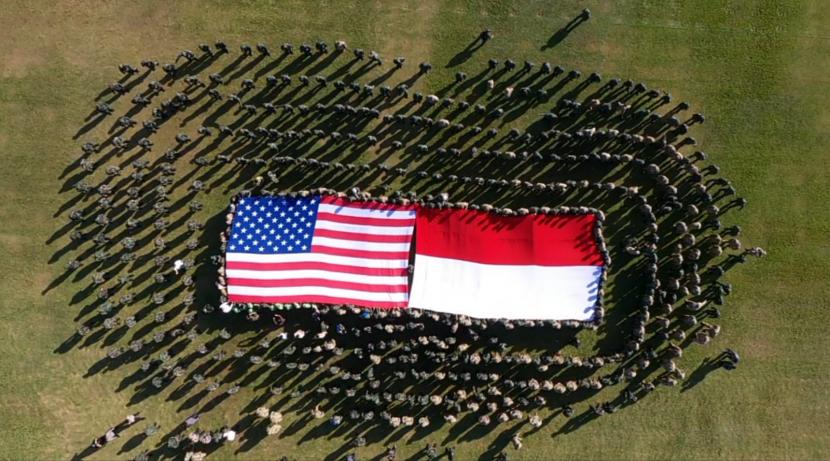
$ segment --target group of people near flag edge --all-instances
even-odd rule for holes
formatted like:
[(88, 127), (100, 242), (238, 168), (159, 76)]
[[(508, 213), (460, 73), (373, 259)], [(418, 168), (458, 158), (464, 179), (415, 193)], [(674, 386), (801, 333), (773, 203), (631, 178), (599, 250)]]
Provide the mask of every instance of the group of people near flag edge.
[(463, 203), (450, 207), (431, 207), (402, 200), (394, 203), (346, 198), (346, 194), (306, 193), (236, 197), (228, 215), (229, 232), (224, 238), (226, 261), (219, 285), (229, 304), (329, 304), (376, 308), (419, 308), (442, 313), (464, 315), (477, 318), (600, 321), (602, 287), (610, 259), (601, 234), (602, 212), (586, 207), (555, 209), (522, 209), (509, 213)]
[[(416, 296), (417, 284), (434, 285), (429, 273), (419, 276), (419, 257), (454, 260), (446, 267), (431, 268), (429, 263), (422, 266), (453, 279), (453, 284), (437, 286), (445, 290), (462, 287), (469, 289), (453, 264), (473, 262), (463, 269), (475, 273), (478, 264), (492, 265), (506, 271), (522, 266), (597, 268), (596, 294), (600, 296), (610, 258), (601, 234), (602, 212), (584, 207), (577, 208), (510, 210), (460, 203), (396, 200), (392, 203), (374, 199), (366, 194), (347, 196), (322, 189), (318, 191), (303, 191), (283, 196), (255, 196), (243, 194), (234, 201), (227, 216), (228, 232), (222, 237), (227, 259), (225, 267), (220, 269), (219, 285), (230, 303), (240, 303), (249, 308), (249, 317), (253, 320), (259, 316), (250, 307), (270, 304), (254, 298), (233, 298), (237, 294), (228, 290), (232, 280), (243, 274), (231, 271), (252, 270), (317, 270), (297, 267), (257, 267), (243, 264), (297, 264), (296, 255), (313, 254), (315, 248), (334, 258), (361, 258), (369, 271), (361, 276), (402, 277), (409, 272), (410, 256), (414, 255), (414, 272), (405, 287), (409, 296), (383, 300), (391, 304), (386, 306), (361, 302), (340, 302), (312, 301), (310, 297), (293, 300), (280, 299), (280, 304), (313, 307), (312, 316), (348, 313), (347, 305), (355, 313), (379, 323), (362, 328), (335, 328), (336, 333), (360, 336), (362, 332), (375, 334), (376, 327), (390, 334), (425, 324), (417, 321), (423, 314), (421, 310), (406, 307), (425, 307), (427, 318), (451, 327), (451, 336), (423, 336), (424, 355), (438, 363), (450, 363), (461, 358), (457, 353), (430, 352), (428, 345), (447, 350), (461, 337), (477, 338), (489, 318), (499, 318), (505, 328), (531, 327), (550, 324), (557, 328), (585, 325), (579, 319), (551, 320), (558, 312), (544, 304), (546, 320), (535, 320), (533, 315), (511, 317), (510, 313), (491, 315), (482, 311), (453, 311), (447, 304), (421, 305)], [(610, 363), (619, 363), (639, 351), (633, 364), (606, 376), (559, 382), (533, 379), (505, 380), (506, 389), (548, 390), (561, 394), (602, 387), (633, 379), (656, 362), (667, 372), (659, 378), (625, 390), (622, 403), (609, 402), (591, 407), (596, 416), (614, 411), (622, 404), (631, 403), (660, 384), (674, 385), (685, 377), (674, 361), (684, 352), (675, 342), (684, 342), (686, 329), (696, 327), (694, 342), (706, 344), (719, 333), (720, 327), (699, 320), (694, 313), (679, 315), (677, 327), (667, 316), (650, 317), (649, 307), (660, 301), (664, 306), (674, 304), (687, 289), (687, 295), (702, 296), (697, 265), (701, 250), (718, 254), (724, 249), (741, 249), (736, 239), (724, 240), (715, 237), (711, 242), (689, 241), (691, 227), (700, 230), (700, 222), (675, 230), (682, 235), (678, 245), (702, 244), (684, 253), (689, 258), (684, 261), (676, 251), (669, 261), (682, 277), (684, 268), (689, 268), (692, 282), (688, 288), (678, 284), (679, 278), (671, 279), (663, 291), (657, 277), (657, 218), (648, 201), (633, 188), (618, 187), (643, 215), (647, 224), (642, 244), (626, 244), (625, 253), (645, 256), (645, 270), (650, 278), (630, 339), (619, 352), (585, 358), (545, 354), (538, 356), (505, 353), (463, 354), (468, 365), (507, 362), (525, 363), (541, 370), (565, 364), (574, 367), (598, 368)], [(315, 219), (308, 229), (323, 221), (321, 239), (314, 241), (316, 228), (300, 239), (293, 230), (287, 233), (293, 240), (286, 243), (299, 246), (288, 251), (287, 245), (278, 244), (275, 253), (289, 255), (288, 261), (245, 261), (233, 256), (239, 245), (248, 245), (247, 254), (259, 255), (269, 253), (265, 247), (253, 249), (251, 238), (267, 229), (267, 212), (307, 214)], [(395, 339), (372, 341), (355, 352), (362, 356), (367, 353), (372, 364), (415, 363), (411, 353), (384, 355), (383, 351), (396, 347)], [(416, 402), (426, 398), (426, 403), (451, 405), (444, 418), (451, 422), (464, 405), (474, 411), (480, 404), (461, 396), (432, 396), (401, 393), (388, 398)], [(489, 413), (480, 416), (479, 424), (491, 424), (490, 413), (504, 421), (524, 418), (512, 400), (505, 398), (505, 411), (495, 402), (487, 401)], [(413, 379), (426, 379), (431, 376), (455, 381), (492, 380), (493, 373), (447, 373), (423, 374), (413, 367)], [(669, 342), (664, 352), (652, 346), (646, 346), (646, 325), (652, 319), (658, 327), (657, 337)], [(428, 419), (393, 416), (383, 412), (379, 415), (393, 425), (429, 424)], [(345, 417), (369, 421), (375, 416), (373, 412), (353, 410), (347, 415), (333, 414), (331, 424), (338, 425)], [(711, 363), (732, 369), (740, 359), (734, 351), (728, 349)], [(683, 305), (693, 312), (709, 312), (716, 318), (720, 315), (717, 308), (707, 307), (708, 302), (688, 301)], [(352, 247), (335, 243), (331, 239), (347, 240), (346, 236), (374, 244), (367, 247)], [(246, 230), (240, 217), (254, 218), (253, 212), (266, 214), (261, 223)], [(730, 291), (730, 285), (715, 283), (714, 304), (723, 304), (722, 296)], [(728, 260), (742, 262), (748, 255), (763, 256), (763, 250), (750, 248)], [(390, 293), (402, 293), (403, 278), (387, 280)], [(484, 401), (503, 392), (502, 386), (490, 384)], [(335, 264), (340, 261), (310, 261), (328, 269), (343, 269)], [(726, 269), (719, 265), (708, 269), (703, 277), (716, 276)], [(358, 229), (349, 226), (375, 227), (381, 229), (356, 236)], [(360, 289), (367, 298), (378, 292), (356, 284), (349, 289)], [(289, 368), (308, 369), (309, 363), (297, 361), (284, 365)], [(307, 332), (296, 329), (283, 335), (304, 338)], [(475, 289), (469, 291), (458, 290), (481, 304)], [(416, 320), (398, 324), (387, 320), (402, 316)], [(518, 406), (546, 406), (544, 400), (537, 402), (528, 401)], [(519, 289), (534, 289), (532, 285), (515, 279)], [(540, 417), (532, 414), (529, 420), (535, 426), (541, 425)], [(284, 278), (268, 274), (281, 289)], [(317, 390), (323, 394), (340, 390), (323, 386)], [(395, 378), (406, 379), (407, 371), (394, 371)], [(378, 392), (376, 404), (381, 405), (387, 394)], [(568, 416), (573, 413), (573, 408), (566, 404), (561, 410)], [(392, 267), (399, 273), (374, 273), (379, 269), (387, 270)], [(314, 418), (327, 417), (316, 406)], [(369, 376), (371, 389), (381, 381)], [(331, 339), (331, 350), (336, 354), (339, 346)], [(302, 210), (303, 206), (316, 205), (316, 210)], [(446, 291), (438, 301), (455, 294)], [(262, 202), (280, 202), (271, 208)], [(725, 229), (727, 235), (741, 229)], [(504, 236), (503, 240), (493, 238), (493, 234)], [(504, 306), (516, 306), (515, 299)], [(375, 244), (395, 244), (391, 248)], [(379, 308), (363, 310), (359, 306)]]
[[(677, 207), (670, 203), (656, 211), (638, 188), (607, 184), (593, 184), (605, 190), (620, 192), (620, 203), (637, 210), (644, 217), (645, 227), (639, 240), (626, 239), (624, 250), (627, 254), (644, 258), (642, 262), (647, 279), (632, 331), (620, 352), (582, 359), (571, 357), (576, 363), (597, 367), (596, 361), (612, 363), (631, 353), (643, 352), (641, 367), (646, 368), (651, 360), (662, 358), (661, 364), (667, 372), (658, 382), (671, 384), (683, 379), (682, 373), (673, 360), (682, 354), (682, 349), (673, 342), (686, 340), (685, 329), (696, 328), (694, 342), (707, 345), (719, 332), (720, 327), (698, 319), (706, 316), (719, 317), (724, 295), (730, 294), (731, 286), (716, 280), (730, 267), (746, 261), (747, 256), (764, 256), (764, 249), (753, 247), (727, 256), (726, 260), (699, 273), (698, 261), (705, 257), (722, 255), (725, 250), (742, 250), (737, 238), (723, 239), (720, 234), (736, 236), (742, 230), (736, 225), (699, 241), (691, 233), (713, 226), (720, 230), (720, 221), (678, 222), (673, 230), (681, 236), (668, 262), (669, 271), (677, 275), (663, 284), (657, 277), (658, 268), (657, 245), (660, 241), (656, 213), (666, 214)], [(593, 245), (584, 236), (586, 232), (576, 232), (584, 239), (576, 246), (571, 239), (571, 247), (582, 247), (587, 259), (602, 269), (597, 288), (595, 315), (592, 320), (516, 320), (500, 315), (496, 317), (504, 327), (549, 325), (556, 329), (584, 326), (596, 327), (604, 312), (599, 305), (610, 259), (601, 231), (604, 213), (589, 207), (533, 207), (515, 210), (484, 205), (448, 202), (446, 196), (418, 198), (412, 194), (393, 193), (392, 197), (375, 197), (355, 189), (347, 196), (325, 188), (310, 191), (300, 191), (269, 199), (305, 197), (310, 200), (328, 201), (328, 207), (342, 208), (347, 204), (355, 204), (361, 209), (378, 210), (388, 213), (407, 212), (405, 219), (416, 221), (415, 229), (402, 233), (410, 238), (394, 237), (401, 243), (411, 244), (413, 233), (415, 242), (413, 254), (418, 258), (418, 227), (453, 226), (455, 221), (461, 221), (462, 227), (470, 225), (478, 232), (513, 229), (521, 218), (534, 215), (561, 217), (593, 218)], [(224, 297), (223, 310), (240, 312), (247, 308), (249, 320), (258, 320), (257, 307), (297, 307), (312, 308), (315, 315), (331, 312), (326, 303), (304, 302), (299, 301), (279, 303), (234, 302), (229, 299), (225, 267), (220, 267), (218, 286)], [(361, 310), (360, 304), (334, 304), (334, 313), (345, 314), (350, 309), (356, 314), (385, 317), (387, 312), (394, 314), (407, 313), (413, 318), (419, 318), (422, 310), (401, 308)], [(226, 220), (228, 231), (221, 236), (223, 249), (231, 250), (237, 204), (263, 199), (245, 191), (233, 199)], [(449, 325), (457, 325), (459, 320), (484, 327), (488, 320), (468, 314), (457, 315), (449, 309), (433, 309), (429, 317)], [(641, 349), (646, 343), (646, 325), (651, 321), (658, 326), (657, 336), (670, 344), (665, 354), (659, 354), (653, 346)], [(739, 359), (735, 352), (728, 349), (710, 363), (717, 367), (733, 368)], [(458, 242), (468, 235), (445, 230), (438, 242), (446, 246)], [(578, 382), (575, 389), (616, 382), (621, 376)], [(689, 296), (699, 300), (689, 299), (683, 304), (683, 313), (671, 316), (672, 305)], [(587, 181), (570, 181), (560, 186), (586, 188), (592, 187)], [(691, 203), (683, 212), (691, 216), (700, 216), (701, 211)], [(669, 314), (653, 317), (649, 309), (656, 305)], [(644, 163), (633, 160), (649, 174), (657, 174)], [(426, 225), (417, 226), (417, 218), (419, 210)], [(284, 323), (284, 317), (275, 313), (279, 326)], [(555, 391), (566, 383), (550, 383)], [(710, 206), (705, 210), (716, 214), (718, 208)], [(474, 242), (480, 250), (483, 238)], [(573, 390), (566, 386), (559, 389), (565, 392)], [(678, 325), (671, 321), (671, 317), (678, 317)], [(459, 236), (453, 241), (446, 237), (452, 235)], [(636, 375), (635, 370), (622, 370), (627, 375), (630, 371)], [(705, 283), (709, 284), (706, 290), (701, 287)], [(531, 223), (531, 229), (540, 223)], [(412, 306), (411, 297), (406, 304)], [(581, 253), (574, 251), (570, 257)]]

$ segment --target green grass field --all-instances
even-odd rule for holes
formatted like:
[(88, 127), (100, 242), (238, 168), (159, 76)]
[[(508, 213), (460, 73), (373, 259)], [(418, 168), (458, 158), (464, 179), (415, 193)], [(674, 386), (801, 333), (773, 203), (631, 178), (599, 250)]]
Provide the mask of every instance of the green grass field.
[[(441, 88), (458, 70), (444, 66), (487, 26), (497, 36), (459, 68), (480, 66), (491, 56), (542, 61), (637, 81), (671, 92), (676, 101), (685, 100), (708, 118), (692, 134), (750, 204), (744, 211), (730, 214), (728, 220), (744, 227), (743, 243), (765, 247), (770, 256), (730, 272), (726, 279), (736, 287), (723, 310), (723, 332), (712, 345), (691, 348), (681, 361), (687, 371), (725, 347), (736, 348), (744, 358), (736, 372), (716, 371), (690, 390), (662, 389), (640, 403), (560, 435), (561, 417), (525, 439), (525, 449), (511, 452), (511, 459), (820, 459), (830, 457), (830, 413), (825, 325), (830, 293), (826, 279), (830, 269), (829, 153), (830, 143), (830, 12), (823, 1), (540, 1), (324, 1), (165, 2), (3, 1), (0, 5), (0, 151), (0, 256), (4, 262), (0, 284), (0, 353), (0, 460), (68, 459), (129, 412), (137, 410), (162, 425), (162, 435), (188, 416), (160, 394), (129, 407), (132, 392), (116, 389), (137, 364), (85, 376), (106, 350), (101, 344), (60, 353), (55, 350), (74, 333), (79, 306), (69, 301), (88, 282), (64, 283), (46, 290), (63, 272), (68, 255), (50, 264), (53, 255), (69, 242), (66, 235), (47, 243), (67, 219), (54, 213), (72, 196), (61, 192), (64, 169), (78, 157), (83, 139), (72, 139), (104, 87), (119, 77), (116, 64), (150, 58), (171, 61), (180, 50), (222, 38), (235, 48), (240, 42), (294, 43), (344, 39), (353, 47), (378, 50), (385, 58), (403, 54), (411, 71), (419, 61), (432, 61), (436, 70), (417, 83), (422, 91)], [(209, 459), (323, 459), (344, 443), (342, 438), (325, 436), (301, 442), (303, 430), (287, 435), (265, 439), (249, 449), (229, 445), (210, 455)], [(159, 434), (128, 452), (118, 453), (131, 433), (89, 459), (126, 459), (161, 442)], [(238, 421), (243, 402), (223, 404), (202, 418), (208, 426)], [(499, 434), (457, 443), (459, 459), (479, 459)], [(550, 37), (587, 6), (594, 16), (558, 43)], [(414, 443), (398, 442), (402, 459), (413, 459), (426, 441), (442, 442), (447, 428)], [(227, 199), (222, 187), (204, 199), (216, 212)], [(380, 444), (358, 450), (362, 459), (371, 459), (383, 451)]]

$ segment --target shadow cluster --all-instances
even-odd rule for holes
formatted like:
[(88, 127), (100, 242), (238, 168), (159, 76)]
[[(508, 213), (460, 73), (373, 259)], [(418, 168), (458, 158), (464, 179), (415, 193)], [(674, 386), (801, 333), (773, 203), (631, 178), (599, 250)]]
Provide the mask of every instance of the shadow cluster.
[[(380, 57), (338, 43), (332, 51), (322, 42), (274, 54), (263, 45), (238, 53), (221, 44), (199, 46), (200, 55), (185, 50), (169, 65), (145, 61), (141, 70), (122, 64), (123, 78), (98, 95), (96, 106), (75, 138), (105, 131), (105, 139), (84, 140), (81, 155), (60, 174), (60, 192), (68, 198), (54, 215), (62, 219), (47, 244), (70, 241), (54, 252), (50, 264), (69, 258), (66, 271), (44, 291), (72, 282), (81, 286), (70, 302), (78, 308), (78, 332), (57, 347), (58, 354), (96, 345), (107, 353), (85, 375), (119, 371), (123, 375), (116, 392), (129, 392), (131, 406), (155, 397), (178, 403), (178, 412), (204, 414), (230, 400), (253, 394), (237, 420), (221, 430), (195, 432), (184, 424), (169, 431), (139, 457), (172, 458), (185, 451), (209, 453), (217, 448), (229, 428), (242, 435), (235, 452), (249, 451), (270, 434), (301, 434), (300, 445), (318, 438), (341, 438), (345, 444), (326, 459), (340, 459), (364, 444), (425, 441), (447, 425), (442, 446), (498, 433), (483, 459), (489, 459), (560, 417), (566, 419), (557, 433), (567, 432), (640, 400), (662, 385), (691, 387), (714, 369), (737, 364), (738, 354), (728, 350), (687, 377), (676, 361), (692, 343), (707, 344), (721, 329), (713, 323), (732, 288), (720, 278), (737, 264), (764, 253), (760, 248), (741, 249), (738, 227), (722, 228), (721, 215), (746, 204), (715, 165), (701, 166), (707, 159), (688, 130), (706, 119), (664, 93), (639, 83), (530, 62), (521, 66), (494, 61), (427, 96), (416, 91), (417, 83), (432, 67), (423, 65), (411, 76), (404, 65), (386, 66)], [(212, 210), (202, 202), (211, 191), (224, 195), (293, 193), (322, 188), (346, 193), (355, 200), (413, 201), (424, 206), (484, 209), (507, 217), (542, 212), (542, 207), (602, 212), (600, 243), (609, 263), (602, 288), (602, 314), (595, 322), (479, 320), (415, 310), (383, 311), (341, 306), (298, 305), (286, 310), (248, 307), (233, 315), (216, 311), (223, 300), (216, 279), (224, 264), (221, 236), (227, 227), (227, 210)], [(490, 38), (483, 34), (446, 65), (459, 67)], [(138, 434), (123, 444), (122, 453), (146, 444), (150, 434)], [(546, 46), (554, 46), (583, 20), (579, 18), (552, 37)], [(269, 410), (294, 417), (289, 422), (269, 420)]]

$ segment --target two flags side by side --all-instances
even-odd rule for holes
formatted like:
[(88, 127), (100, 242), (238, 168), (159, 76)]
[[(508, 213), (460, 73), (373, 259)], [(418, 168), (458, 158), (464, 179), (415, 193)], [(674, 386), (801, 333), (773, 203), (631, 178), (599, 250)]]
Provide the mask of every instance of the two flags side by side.
[[(480, 318), (587, 320), (593, 319), (604, 262), (594, 239), (595, 215), (534, 215), (507, 217), (474, 210), (421, 208), (372, 202), (355, 202), (332, 196), (287, 197), (283, 196), (240, 197), (233, 219), (226, 254), (226, 273), (229, 302), (237, 303), (311, 303), (344, 304), (377, 308), (398, 308), (413, 307)], [(415, 235), (414, 272), (410, 286), (407, 270)]]

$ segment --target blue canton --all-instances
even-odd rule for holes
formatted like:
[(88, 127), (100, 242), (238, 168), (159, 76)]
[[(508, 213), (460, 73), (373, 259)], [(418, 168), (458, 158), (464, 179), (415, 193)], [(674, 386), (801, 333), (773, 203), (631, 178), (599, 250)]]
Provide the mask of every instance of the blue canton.
[(300, 197), (253, 196), (239, 199), (231, 228), (231, 234), (227, 248), (228, 252), (263, 254), (307, 253), (311, 251), (311, 242), (313, 238), (320, 196)]

